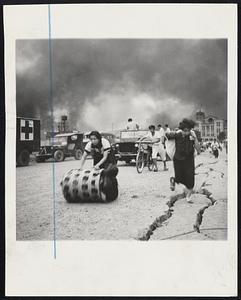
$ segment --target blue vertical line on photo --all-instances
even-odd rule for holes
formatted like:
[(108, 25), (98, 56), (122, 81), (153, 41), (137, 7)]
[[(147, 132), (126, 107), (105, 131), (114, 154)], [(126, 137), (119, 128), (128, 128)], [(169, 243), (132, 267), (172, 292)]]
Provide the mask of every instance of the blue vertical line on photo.
[[(48, 29), (49, 59), (49, 105), (50, 111), (51, 125), (52, 137), (54, 132), (53, 103), (53, 80), (52, 59), (52, 51), (51, 30), (51, 6), (52, 5), (48, 4)], [(54, 251), (54, 257), (56, 260), (56, 211), (55, 184), (55, 161), (52, 161), (52, 182), (53, 202), (53, 231)], [(51, 137), (51, 139), (51, 145), (53, 142)]]

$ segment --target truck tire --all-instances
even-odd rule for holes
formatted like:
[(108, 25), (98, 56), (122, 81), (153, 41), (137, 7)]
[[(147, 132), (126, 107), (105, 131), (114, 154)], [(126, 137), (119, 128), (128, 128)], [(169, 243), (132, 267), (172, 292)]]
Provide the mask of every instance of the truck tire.
[(81, 149), (77, 149), (75, 152), (75, 158), (76, 160), (80, 160), (83, 154), (82, 150)]
[(56, 150), (54, 153), (54, 159), (56, 162), (60, 162), (64, 160), (64, 154), (62, 150)]
[(21, 151), (17, 159), (17, 165), (20, 166), (27, 166), (29, 164), (30, 160), (30, 154), (28, 150), (25, 149)]

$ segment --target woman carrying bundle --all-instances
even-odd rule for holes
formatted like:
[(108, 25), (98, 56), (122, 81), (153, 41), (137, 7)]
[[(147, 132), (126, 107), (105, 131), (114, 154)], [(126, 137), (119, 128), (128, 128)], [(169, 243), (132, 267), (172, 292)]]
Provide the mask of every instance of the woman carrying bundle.
[(194, 151), (196, 147), (197, 154), (200, 154), (200, 147), (195, 133), (193, 129), (196, 122), (188, 119), (184, 119), (179, 125), (178, 131), (173, 131), (166, 133), (167, 139), (175, 139), (176, 148), (173, 160), (174, 166), (175, 177), (170, 177), (171, 190), (175, 190), (175, 183), (179, 184), (180, 183), (185, 186), (184, 190), (186, 197), (187, 201), (190, 202), (190, 197), (193, 192), (195, 167), (194, 164)]

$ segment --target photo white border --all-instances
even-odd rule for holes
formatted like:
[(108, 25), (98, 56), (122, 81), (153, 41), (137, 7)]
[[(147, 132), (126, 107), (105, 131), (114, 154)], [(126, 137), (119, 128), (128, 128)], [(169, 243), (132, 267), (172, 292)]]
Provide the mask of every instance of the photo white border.
[(171, 296), (237, 296), (237, 96), (237, 5), (232, 4), (70, 4), (65, 5), (51, 5), (52, 38), (185, 38), (228, 38), (228, 138), (229, 142), (228, 157), (228, 241), (150, 241), (146, 242), (136, 241), (57, 241), (57, 260), (53, 254), (53, 241), (30, 242), (26, 241), (16, 241), (16, 167), (15, 142), (16, 104), (15, 39), (35, 39), (48, 38), (48, 5), (32, 5), (4, 6), (5, 58), (6, 131), (6, 173), (6, 296), (67, 296), (94, 295)]

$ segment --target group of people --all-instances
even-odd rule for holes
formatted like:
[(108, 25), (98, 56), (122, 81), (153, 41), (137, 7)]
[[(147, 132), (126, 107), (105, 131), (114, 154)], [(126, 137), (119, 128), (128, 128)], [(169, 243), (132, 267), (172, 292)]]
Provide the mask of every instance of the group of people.
[(207, 150), (216, 158), (218, 158), (221, 150), (222, 151), (224, 147), (226, 151), (227, 154), (227, 141), (221, 142), (215, 139), (213, 141), (205, 142), (202, 143), (202, 146), (203, 150)]
[[(134, 130), (139, 130), (140, 126), (135, 121), (134, 122), (132, 118), (130, 118), (129, 117), (128, 122), (126, 126), (126, 129), (131, 131)], [(165, 124), (165, 130), (162, 126), (162, 125), (159, 124), (158, 126), (158, 130), (163, 134), (166, 132), (170, 132), (170, 129), (168, 124)]]
[(184, 119), (180, 122), (179, 127), (172, 131), (170, 129), (166, 124), (166, 130), (163, 129), (161, 125), (158, 125), (158, 130), (156, 130), (154, 125), (149, 126), (149, 133), (141, 139), (144, 140), (149, 140), (152, 144), (152, 155), (154, 166), (155, 167), (154, 171), (157, 171), (157, 155), (159, 154), (164, 164), (164, 170), (168, 170), (166, 166), (166, 151), (165, 142), (168, 140), (175, 140), (175, 152), (173, 158), (174, 172), (175, 176), (170, 178), (170, 187), (173, 192), (175, 189), (175, 184), (184, 184), (184, 192), (186, 196), (187, 201), (191, 203), (191, 196), (193, 192), (194, 182), (195, 167), (194, 162), (194, 153), (196, 148), (197, 154), (200, 154), (200, 145), (197, 138), (194, 130), (195, 122), (188, 119)]
[(158, 172), (157, 161), (157, 156), (159, 155), (164, 164), (164, 171), (169, 170), (166, 166), (166, 148), (165, 150), (166, 133), (170, 133), (170, 129), (167, 124), (165, 125), (166, 129), (165, 131), (162, 126), (159, 123), (157, 131), (155, 125), (150, 125), (148, 134), (147, 134), (140, 139), (141, 141), (145, 140), (150, 142), (148, 149), (148, 156), (151, 153), (154, 166), (154, 172)]
[[(166, 133), (169, 133), (170, 131), (168, 124), (165, 124), (165, 129), (163, 128), (161, 124), (159, 124), (156, 129), (155, 125), (150, 125), (148, 134), (142, 137), (140, 140), (143, 140), (150, 141), (150, 143), (148, 146), (148, 156), (152, 155), (153, 162), (154, 166), (154, 172), (158, 172), (157, 161), (157, 156), (159, 155), (164, 164), (164, 171), (169, 170), (166, 166), (166, 152), (165, 147)], [(135, 122), (134, 122), (132, 118), (129, 118), (128, 121), (126, 128), (128, 130), (137, 130), (139, 129), (139, 125)]]
[[(167, 170), (166, 161), (165, 140), (175, 140), (175, 153), (173, 159), (175, 176), (170, 178), (170, 186), (171, 190), (175, 190), (175, 184), (184, 184), (184, 191), (188, 202), (190, 202), (190, 197), (193, 192), (194, 182), (194, 151), (197, 150), (198, 155), (200, 152), (200, 147), (194, 129), (195, 122), (188, 119), (183, 119), (178, 128), (172, 131), (166, 123), (165, 129), (160, 125), (158, 125), (158, 129), (153, 125), (149, 126), (149, 130), (148, 134), (141, 138), (144, 140), (148, 140), (152, 145), (152, 156), (156, 172), (157, 170), (157, 155), (159, 154), (164, 164), (164, 170)], [(82, 169), (86, 159), (89, 154), (93, 156), (94, 169), (98, 170), (103, 168), (106, 169), (116, 164), (115, 155), (108, 140), (102, 137), (99, 132), (93, 130), (90, 134), (90, 140), (87, 144), (83, 155), (80, 162), (80, 169)], [(128, 130), (138, 130), (139, 126), (132, 119), (128, 119)]]
[[(97, 131), (92, 131), (90, 134), (90, 141), (86, 144), (84, 152), (80, 162), (80, 169), (82, 169), (88, 155), (91, 155), (93, 158), (94, 169), (98, 170), (102, 168), (106, 169), (110, 165), (116, 165), (116, 160), (114, 152), (111, 146), (109, 141), (101, 136), (101, 134)], [(149, 139), (152, 146), (152, 155), (155, 168), (154, 172), (157, 171), (157, 155), (160, 154), (161, 158), (164, 163), (164, 170), (167, 170), (166, 165), (165, 137), (166, 133), (168, 133), (171, 131), (167, 123), (165, 126), (165, 131), (159, 123), (157, 131), (154, 125), (149, 126), (149, 133), (141, 139)], [(130, 118), (128, 120), (127, 130), (139, 130), (139, 125)]]

